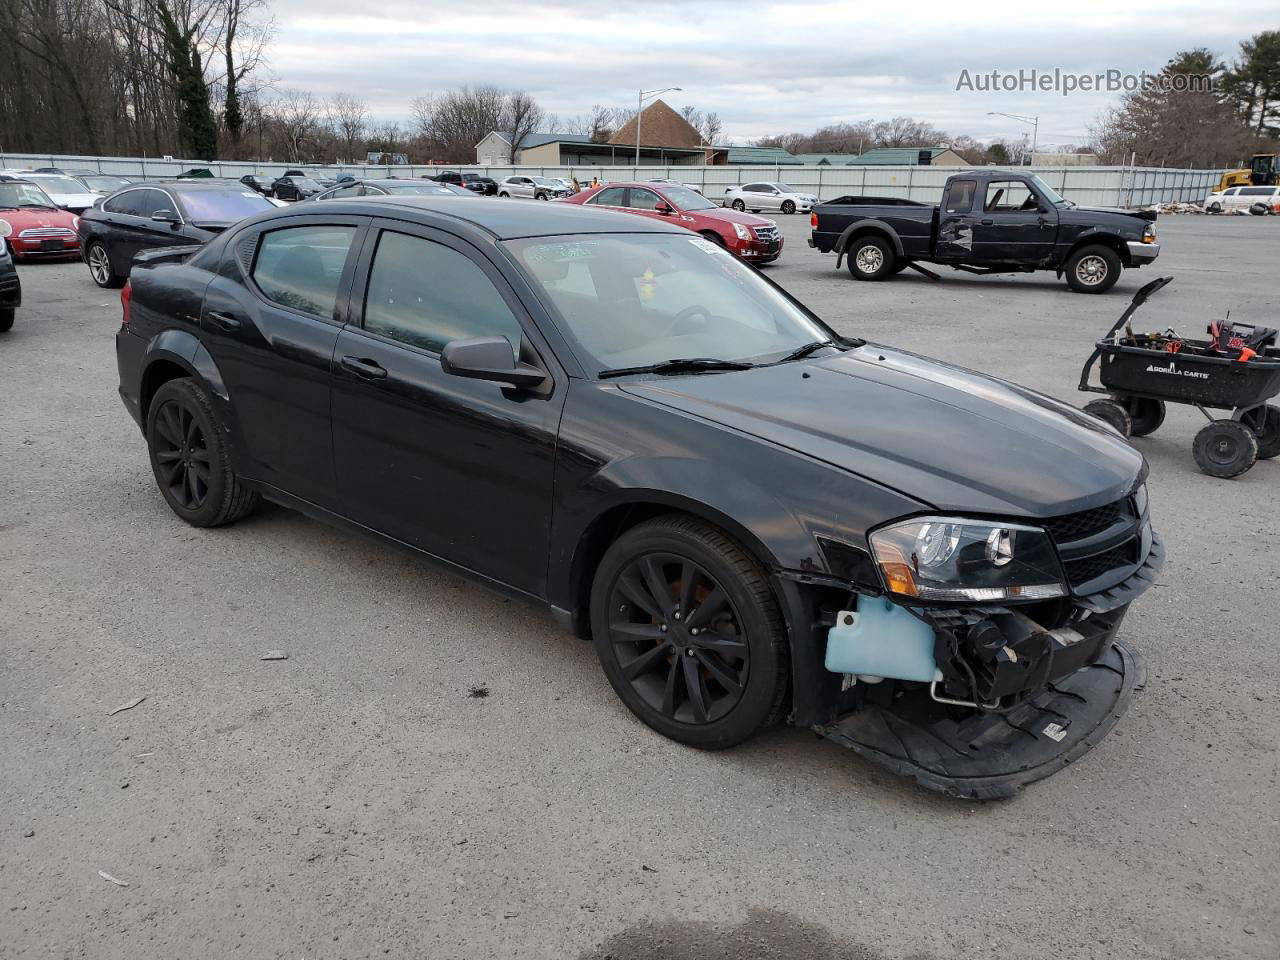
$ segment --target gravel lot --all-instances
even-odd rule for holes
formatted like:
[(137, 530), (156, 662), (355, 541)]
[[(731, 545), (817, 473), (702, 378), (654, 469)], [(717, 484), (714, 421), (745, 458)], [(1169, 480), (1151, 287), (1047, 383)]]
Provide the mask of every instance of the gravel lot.
[[(1172, 557), (1160, 584), (1131, 611), (1125, 633), (1146, 658), (1149, 684), (1112, 736), (1077, 765), (1008, 802), (975, 805), (933, 796), (804, 731), (785, 727), (732, 752), (704, 754), (668, 742), (633, 720), (612, 694), (589, 646), (559, 632), (543, 609), (506, 600), (421, 562), (270, 505), (234, 528), (196, 532), (175, 519), (154, 489), (142, 439), (116, 396), (117, 301), (76, 264), (22, 266), (26, 304), (0, 354), (0, 957), (131, 958), (252, 957), (817, 958), (1274, 958), (1280, 954), (1279, 632), (1279, 461), (1261, 463), (1236, 482), (1199, 474), (1189, 452), (1200, 414), (1179, 406), (1156, 436), (1137, 441), (1150, 460), (1153, 510)], [(769, 273), (841, 329), (1020, 381), (1078, 404), (1078, 367), (1140, 283), (1170, 272), (1178, 279), (1145, 308), (1141, 325), (1198, 333), (1214, 315), (1277, 324), (1277, 218), (1166, 217), (1157, 268), (1128, 273), (1109, 296), (1076, 296), (1050, 274), (988, 279), (949, 273), (937, 284), (909, 271), (887, 284), (858, 284), (806, 245), (807, 217), (781, 217), (787, 252)], [(141, 696), (142, 704), (111, 717), (107, 711)]]

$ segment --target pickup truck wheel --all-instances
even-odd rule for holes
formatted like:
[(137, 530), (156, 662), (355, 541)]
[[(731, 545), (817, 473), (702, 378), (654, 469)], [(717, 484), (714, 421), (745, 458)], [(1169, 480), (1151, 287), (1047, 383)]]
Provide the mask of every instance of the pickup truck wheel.
[(874, 236), (867, 236), (854, 241), (846, 252), (849, 270), (854, 279), (869, 281), (881, 280), (892, 274), (896, 258), (893, 250), (887, 240)]
[(740, 199), (735, 199), (731, 205), (734, 210), (741, 212), (745, 211), (745, 206), (744, 202)]
[(146, 435), (153, 473), (162, 495), (175, 514), (191, 526), (212, 527), (234, 522), (253, 510), (261, 499), (256, 491), (242, 485), (232, 470), (223, 434), (206, 390), (193, 379), (179, 378), (165, 383), (158, 389), (147, 410)]
[(1237, 421), (1221, 419), (1210, 423), (1197, 433), (1193, 442), (1193, 457), (1203, 473), (1220, 478), (1233, 478), (1249, 470), (1257, 460), (1259, 451), (1257, 437), (1249, 427)]
[(1098, 244), (1082, 247), (1070, 256), (1066, 265), (1066, 277), (1069, 287), (1076, 292), (1087, 293), (1103, 293), (1110, 289), (1118, 280), (1122, 266), (1119, 256), (1111, 248)]
[(1084, 406), (1084, 412), (1110, 425), (1125, 438), (1129, 437), (1132, 432), (1132, 420), (1128, 411), (1119, 403), (1110, 399), (1100, 400), (1092, 401)]
[(111, 289), (122, 287), (126, 279), (114, 272), (107, 251), (101, 242), (94, 240), (88, 245), (85, 256), (92, 278), (99, 287)]
[(4, 309), (0, 311), (0, 332), (7, 332), (12, 328), (15, 317), (15, 309)]
[(727, 748), (748, 739), (781, 717), (789, 689), (789, 657), (784, 624), (765, 571), (745, 549), (718, 529), (690, 516), (672, 513), (635, 526), (610, 546), (595, 573), (590, 602), (593, 641), (608, 680), (628, 708), (645, 724), (678, 742), (705, 749)]
[(795, 213), (795, 205), (793, 201), (787, 200), (781, 204), (781, 212), (786, 215), (790, 215)]

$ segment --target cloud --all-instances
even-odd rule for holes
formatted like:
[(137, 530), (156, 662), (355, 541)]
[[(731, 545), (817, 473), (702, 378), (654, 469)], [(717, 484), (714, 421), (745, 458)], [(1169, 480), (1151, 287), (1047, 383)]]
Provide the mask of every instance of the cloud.
[(1091, 120), (1118, 97), (1108, 93), (972, 92), (955, 90), (962, 69), (973, 73), (1027, 69), (1081, 73), (1157, 71), (1177, 51), (1205, 45), (1223, 58), (1233, 57), (1249, 26), (1268, 22), (1271, 3), (1239, 0), (1228, 19), (1199, 0), (1076, 0), (1068, 12), (1059, 5), (1030, 5), (1021, 0), (990, 0), (982, 6), (917, 0), (908, 7), (848, 2), (771, 3), (760, 0), (614, 0), (608, 3), (495, 2), (425, 6), (414, 0), (382, 0), (375, 9), (358, 10), (347, 0), (276, 0), (277, 33), (267, 55), (280, 87), (308, 89), (324, 98), (343, 91), (363, 98), (379, 119), (407, 119), (412, 98), (470, 82), (527, 90), (549, 111), (566, 117), (588, 111), (592, 105), (633, 106), (637, 88), (681, 86), (666, 99), (676, 108), (686, 103), (721, 114), (726, 136), (740, 141), (782, 132), (811, 130), (823, 124), (910, 115), (957, 134), (1017, 137), (1024, 131), (1017, 122), (987, 115), (990, 110), (1041, 116), (1041, 143), (1083, 141)]

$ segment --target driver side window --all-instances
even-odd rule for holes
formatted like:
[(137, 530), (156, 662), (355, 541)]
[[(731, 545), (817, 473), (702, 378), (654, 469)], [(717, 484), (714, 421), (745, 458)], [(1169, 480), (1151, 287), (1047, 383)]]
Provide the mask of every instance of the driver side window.
[(1004, 213), (1037, 211), (1039, 202), (1025, 183), (1020, 181), (990, 181), (987, 186), (984, 212), (997, 212)]

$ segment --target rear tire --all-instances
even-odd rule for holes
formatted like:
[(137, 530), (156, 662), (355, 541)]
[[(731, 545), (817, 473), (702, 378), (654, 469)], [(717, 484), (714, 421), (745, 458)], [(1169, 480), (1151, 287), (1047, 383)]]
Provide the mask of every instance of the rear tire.
[(864, 281), (876, 281), (884, 279), (892, 274), (896, 256), (888, 240), (873, 235), (855, 239), (846, 251), (848, 268), (854, 279)]
[(111, 264), (108, 252), (105, 247), (100, 241), (94, 240), (89, 243), (85, 252), (85, 259), (90, 271), (92, 279), (100, 288), (113, 289), (123, 287), (126, 278), (116, 273)]
[(1255, 433), (1258, 445), (1258, 459), (1270, 459), (1280, 455), (1280, 407), (1273, 405), (1265, 405), (1244, 415), (1241, 421)]
[(498, 193), (499, 198), (503, 198), (508, 199), (510, 198), (510, 194), (505, 191)]
[(1132, 420), (1126, 408), (1116, 401), (1107, 399), (1101, 399), (1089, 402), (1084, 408), (1084, 412), (1108, 424), (1126, 438), (1132, 434)]
[(0, 333), (9, 331), (13, 325), (16, 311), (13, 309), (4, 309), (0, 311)]
[(224, 435), (205, 388), (191, 378), (179, 378), (163, 383), (152, 399), (146, 416), (146, 434), (153, 473), (162, 496), (176, 515), (194, 527), (211, 527), (231, 523), (244, 517), (256, 507), (260, 498), (258, 492), (243, 485), (232, 471)]
[(1146, 436), (1156, 431), (1163, 424), (1166, 414), (1165, 401), (1142, 397), (1126, 397), (1119, 401), (1129, 415), (1131, 422), (1130, 435), (1134, 437)]
[(1198, 432), (1193, 440), (1193, 457), (1203, 473), (1220, 478), (1233, 478), (1249, 470), (1258, 459), (1259, 447), (1257, 438), (1252, 430), (1245, 424), (1232, 420), (1221, 419), (1213, 421)]
[(593, 640), (607, 677), (621, 700), (646, 725), (677, 742), (705, 749), (727, 748), (745, 741), (781, 718), (790, 687), (789, 654), (784, 624), (766, 573), (754, 557), (722, 531), (691, 516), (672, 514), (653, 519), (628, 530), (607, 550), (596, 571), (590, 601)]
[(791, 215), (795, 213), (795, 203), (790, 200), (785, 200), (781, 206), (781, 212), (786, 215)]
[(1117, 281), (1123, 266), (1117, 253), (1109, 247), (1099, 244), (1094, 244), (1080, 248), (1068, 258), (1065, 269), (1067, 282), (1070, 288), (1077, 292), (1093, 294), (1106, 293)]

